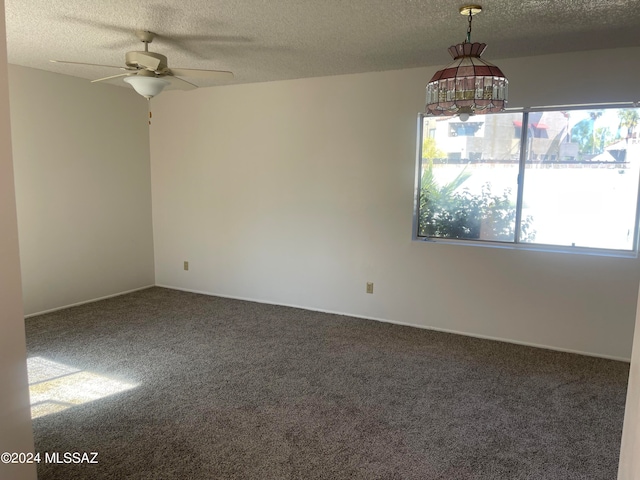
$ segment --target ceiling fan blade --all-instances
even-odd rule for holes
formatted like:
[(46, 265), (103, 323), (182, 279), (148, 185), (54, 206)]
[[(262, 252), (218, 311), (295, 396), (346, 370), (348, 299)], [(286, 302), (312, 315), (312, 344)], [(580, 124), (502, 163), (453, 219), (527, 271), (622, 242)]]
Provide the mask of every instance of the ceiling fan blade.
[(96, 64), (81, 62), (68, 61), (58, 60), (51, 60), (49, 61), (53, 63), (72, 64), (77, 65), (94, 66), (101, 67), (116, 68), (124, 70), (130, 70), (130, 68), (123, 67), (110, 65)]
[(168, 80), (174, 88), (182, 90), (192, 90), (198, 88), (198, 86), (192, 83), (177, 77), (169, 75), (161, 77), (162, 78)]
[(248, 43), (253, 42), (251, 38), (245, 36), (229, 35), (203, 34), (173, 34), (160, 37), (164, 41), (169, 43), (176, 42), (206, 42), (217, 43), (221, 42), (244, 43)]
[(233, 73), (228, 71), (206, 70), (197, 69), (171, 68), (171, 73), (176, 76), (181, 76), (205, 79), (214, 80), (230, 80), (234, 78)]
[(160, 59), (154, 57), (146, 54), (142, 52), (138, 52), (136, 57), (139, 65), (149, 70), (156, 71), (161, 63)]
[(111, 75), (113, 76), (104, 77), (99, 79), (93, 80), (90, 82), (93, 83), (100, 82), (116, 78), (129, 76), (132, 74), (126, 73), (125, 74)]
[(110, 24), (96, 20), (66, 15), (61, 17), (60, 16), (60, 20), (81, 25), (86, 26), (93, 28), (98, 28), (112, 32), (120, 32), (130, 34), (135, 30), (132, 28), (126, 27), (114, 24)]

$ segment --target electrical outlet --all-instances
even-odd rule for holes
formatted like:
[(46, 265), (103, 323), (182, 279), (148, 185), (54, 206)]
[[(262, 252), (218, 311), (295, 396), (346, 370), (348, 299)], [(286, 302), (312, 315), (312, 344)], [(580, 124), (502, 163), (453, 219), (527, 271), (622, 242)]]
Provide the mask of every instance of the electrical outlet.
[(373, 282), (367, 282), (366, 287), (366, 293), (369, 294), (373, 294), (373, 289), (374, 285)]
[(189, 263), (188, 261), (184, 261), (184, 270), (187, 271), (189, 270)]

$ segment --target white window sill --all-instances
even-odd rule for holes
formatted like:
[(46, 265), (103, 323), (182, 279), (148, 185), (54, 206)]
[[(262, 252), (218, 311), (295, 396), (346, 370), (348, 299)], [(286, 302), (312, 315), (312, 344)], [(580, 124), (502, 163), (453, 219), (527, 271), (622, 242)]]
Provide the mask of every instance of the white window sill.
[(498, 242), (478, 240), (467, 240), (418, 237), (414, 236), (413, 240), (421, 243), (430, 244), (439, 244), (501, 249), (533, 251), (541, 252), (578, 255), (601, 256), (605, 257), (626, 258), (638, 259), (638, 252), (632, 251), (593, 248), (550, 245), (530, 244), (522, 243), (516, 244), (508, 242)]

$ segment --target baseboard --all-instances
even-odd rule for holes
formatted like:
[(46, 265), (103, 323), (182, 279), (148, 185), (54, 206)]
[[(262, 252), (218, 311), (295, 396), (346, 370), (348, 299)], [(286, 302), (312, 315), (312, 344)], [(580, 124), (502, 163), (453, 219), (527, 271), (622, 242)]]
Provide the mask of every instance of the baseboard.
[(138, 291), (143, 290), (154, 287), (154, 284), (145, 286), (113, 294), (83, 301), (38, 312), (29, 314), (24, 316), (25, 319), (69, 308), (85, 304), (96, 302), (107, 299), (131, 293)]
[(619, 357), (557, 347), (510, 339), (460, 331), (391, 320), (382, 318), (366, 316), (355, 314), (297, 305), (293, 304), (279, 303), (236, 296), (220, 294), (203, 291), (158, 284), (155, 286), (169, 289), (193, 293), (252, 302), (296, 308), (300, 309), (363, 319), (434, 331), (453, 334), (482, 339), (495, 341), (562, 352), (612, 360), (630, 363), (630, 358)]

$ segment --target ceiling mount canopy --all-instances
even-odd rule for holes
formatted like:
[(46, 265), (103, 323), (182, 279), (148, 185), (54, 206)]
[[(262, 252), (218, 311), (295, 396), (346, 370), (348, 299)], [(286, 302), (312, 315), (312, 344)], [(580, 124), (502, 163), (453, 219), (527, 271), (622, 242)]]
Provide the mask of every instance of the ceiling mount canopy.
[(471, 43), (471, 29), (473, 16), (481, 12), (483, 8), (479, 5), (468, 5), (460, 8), (460, 13), (468, 17), (468, 25), (466, 38), (463, 43), (451, 46), (448, 50), (454, 61), (434, 75), (426, 86), (426, 104), (425, 113), (429, 116), (446, 116), (459, 115), (461, 120), (466, 121), (470, 115), (499, 112), (504, 110), (507, 103), (508, 81), (504, 75), (498, 67), (480, 58), (486, 47), (485, 43)]

